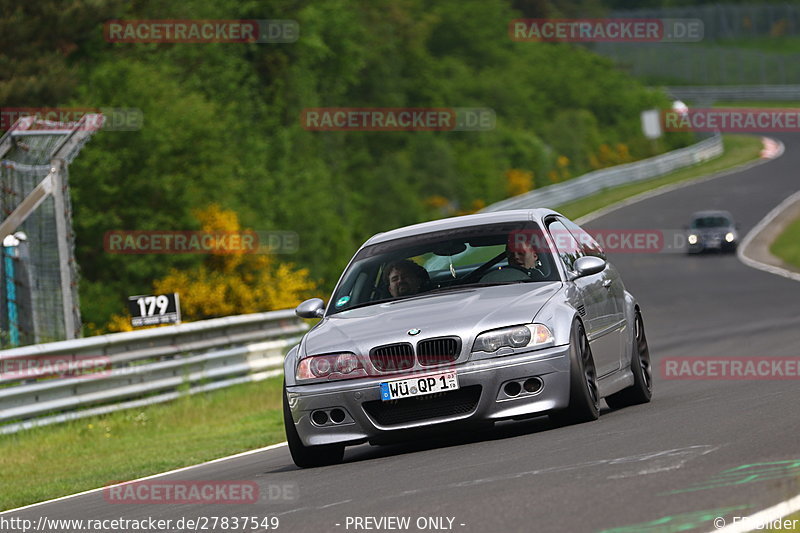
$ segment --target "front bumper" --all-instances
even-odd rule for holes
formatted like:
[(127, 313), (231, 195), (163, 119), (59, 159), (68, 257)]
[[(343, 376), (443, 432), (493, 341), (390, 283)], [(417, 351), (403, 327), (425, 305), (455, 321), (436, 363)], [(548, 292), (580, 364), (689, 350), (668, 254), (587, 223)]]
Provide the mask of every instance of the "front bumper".
[(687, 249), (688, 253), (701, 253), (707, 251), (723, 251), (725, 252), (735, 250), (737, 247), (737, 241), (729, 242), (722, 240), (704, 241), (700, 240), (695, 245), (687, 244)]
[[(567, 407), (569, 400), (569, 346), (565, 345), (537, 351), (466, 362), (450, 368), (432, 369), (424, 375), (456, 369), (460, 390), (433, 398), (420, 400), (418, 413), (408, 420), (409, 404), (405, 404), (400, 417), (375, 416), (376, 410), (393, 409), (380, 399), (380, 382), (411, 376), (391, 375), (333, 382), (290, 386), (286, 389), (293, 420), (302, 441), (307, 446), (337, 443), (353, 443), (397, 435), (403, 431), (456, 422), (467, 423), (498, 420), (546, 413), (553, 410)], [(543, 384), (536, 393), (523, 392), (511, 398), (502, 390), (509, 381), (522, 381), (530, 378), (539, 378)], [(311, 420), (311, 413), (320, 410), (330, 412), (334, 409), (344, 410), (344, 420), (338, 423), (328, 422), (319, 426)], [(414, 398), (394, 401), (396, 406), (400, 402), (417, 402)], [(457, 401), (446, 395), (461, 394)]]

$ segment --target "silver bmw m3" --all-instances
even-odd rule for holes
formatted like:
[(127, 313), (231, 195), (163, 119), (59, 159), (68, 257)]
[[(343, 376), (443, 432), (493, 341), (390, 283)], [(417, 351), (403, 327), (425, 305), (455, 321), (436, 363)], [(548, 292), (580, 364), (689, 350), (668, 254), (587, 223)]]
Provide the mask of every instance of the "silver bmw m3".
[(612, 409), (650, 401), (652, 386), (650, 359), (640, 308), (594, 238), (568, 219), (549, 208), (470, 215), (414, 225), (375, 235), (362, 245), (343, 272), (327, 305), (320, 299), (311, 299), (297, 306), (297, 316), (320, 320), (285, 357), (284, 420), (291, 457), (300, 468), (340, 463), (346, 446), (366, 442), (377, 443), (410, 437), (426, 430), (548, 415), (557, 425), (597, 420), (602, 397)]

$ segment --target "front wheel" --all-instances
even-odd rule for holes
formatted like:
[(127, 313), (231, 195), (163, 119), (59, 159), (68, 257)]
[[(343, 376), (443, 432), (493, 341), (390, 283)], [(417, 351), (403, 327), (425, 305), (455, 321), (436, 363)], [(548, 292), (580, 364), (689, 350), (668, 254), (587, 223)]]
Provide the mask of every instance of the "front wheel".
[(301, 468), (307, 468), (325, 466), (340, 463), (343, 458), (345, 446), (338, 444), (311, 446), (307, 446), (303, 444), (296, 429), (288, 403), (288, 399), (284, 384), (283, 395), (283, 414), (286, 436), (289, 449), (294, 463)]
[(572, 327), (569, 349), (570, 365), (570, 398), (568, 408), (551, 413), (549, 417), (553, 422), (559, 425), (566, 425), (591, 421), (599, 418), (599, 396), (597, 386), (597, 374), (591, 351), (583, 326), (580, 321), (575, 320)]
[(649, 402), (652, 396), (652, 371), (649, 350), (647, 342), (641, 313), (636, 309), (634, 324), (635, 331), (631, 363), (631, 369), (634, 379), (633, 385), (605, 398), (609, 407), (616, 409)]

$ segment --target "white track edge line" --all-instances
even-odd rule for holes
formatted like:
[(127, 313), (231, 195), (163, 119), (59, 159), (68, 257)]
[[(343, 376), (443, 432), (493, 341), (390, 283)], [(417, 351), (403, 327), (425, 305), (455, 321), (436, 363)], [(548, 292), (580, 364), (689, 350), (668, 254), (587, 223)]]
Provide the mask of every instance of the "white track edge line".
[(94, 493), (115, 486), (120, 486), (124, 485), (161, 477), (199, 467), (217, 463), (262, 452), (282, 447), (288, 444), (286, 442), (279, 443), (256, 449), (243, 452), (228, 456), (215, 459), (201, 463), (163, 472), (140, 478), (119, 483), (115, 483), (107, 486), (91, 489), (77, 493), (63, 496), (49, 500), (39, 502), (21, 507), (0, 512), (0, 516), (50, 503), (61, 501), (83, 495)]
[(767, 264), (747, 256), (746, 251), (755, 237), (786, 209), (796, 202), (800, 200), (800, 190), (785, 199), (768, 213), (754, 228), (750, 230), (743, 240), (737, 251), (737, 258), (743, 263), (749, 267), (798, 281), (800, 281), (800, 273), (796, 272), (774, 265)]

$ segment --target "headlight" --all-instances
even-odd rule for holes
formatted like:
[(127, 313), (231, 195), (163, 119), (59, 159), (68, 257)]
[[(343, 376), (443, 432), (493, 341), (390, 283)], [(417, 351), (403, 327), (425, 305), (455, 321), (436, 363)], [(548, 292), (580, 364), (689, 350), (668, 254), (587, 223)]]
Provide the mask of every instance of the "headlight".
[(698, 241), (698, 239), (697, 235), (692, 234), (688, 236), (688, 243), (693, 245), (694, 243), (695, 245)]
[(304, 358), (299, 362), (296, 373), (296, 378), (299, 380), (345, 379), (366, 376), (365, 368), (360, 358), (353, 353), (345, 352), (346, 353), (331, 354), (312, 356)]
[(728, 232), (724, 237), (726, 242), (730, 243), (734, 241), (735, 237), (735, 236), (733, 232)]
[(480, 334), (476, 339), (471, 352), (495, 352), (503, 347), (517, 348), (530, 347), (544, 347), (549, 344), (553, 344), (553, 335), (549, 328), (541, 324), (529, 324), (527, 325), (517, 326), (488, 331)]

